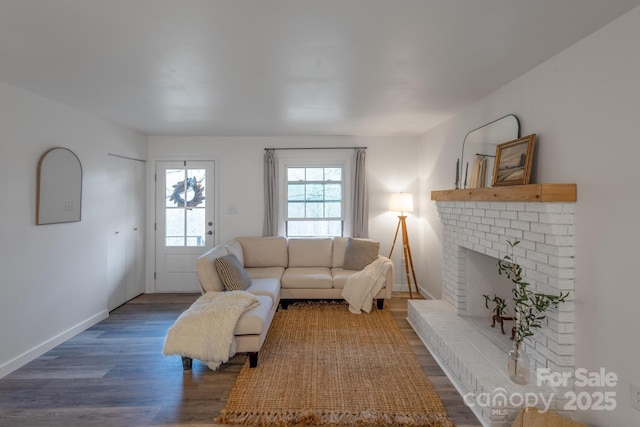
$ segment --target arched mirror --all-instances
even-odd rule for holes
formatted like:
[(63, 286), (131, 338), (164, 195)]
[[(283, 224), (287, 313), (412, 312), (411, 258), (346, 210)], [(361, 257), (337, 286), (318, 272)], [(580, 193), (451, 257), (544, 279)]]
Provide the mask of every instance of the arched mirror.
[(509, 114), (468, 132), (464, 140), (462, 149), (461, 178), (460, 188), (465, 188), (464, 181), (466, 179), (466, 188), (491, 187), (491, 178), (495, 159), (496, 145), (519, 138), (520, 134), (519, 121), (515, 115)]
[(36, 214), (36, 225), (81, 221), (82, 172), (82, 167), (79, 159), (72, 151), (61, 147), (56, 147), (45, 152), (41, 157), (38, 164)]

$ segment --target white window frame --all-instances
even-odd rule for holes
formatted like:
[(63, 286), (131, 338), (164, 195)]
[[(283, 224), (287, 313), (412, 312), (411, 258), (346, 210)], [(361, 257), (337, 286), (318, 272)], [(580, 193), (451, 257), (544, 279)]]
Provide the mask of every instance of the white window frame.
[(343, 236), (350, 236), (352, 231), (352, 206), (353, 202), (352, 189), (352, 176), (354, 156), (352, 150), (286, 150), (278, 153), (278, 164), (277, 179), (279, 184), (278, 199), (278, 235), (286, 236), (287, 204), (287, 168), (292, 167), (342, 167), (342, 179), (343, 187), (342, 191), (343, 217)]

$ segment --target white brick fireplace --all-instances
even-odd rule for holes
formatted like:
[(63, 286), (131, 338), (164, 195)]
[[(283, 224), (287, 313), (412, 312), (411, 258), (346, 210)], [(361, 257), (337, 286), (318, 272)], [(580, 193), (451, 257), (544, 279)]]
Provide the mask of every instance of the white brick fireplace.
[[(547, 368), (554, 372), (574, 372), (574, 203), (552, 202), (436, 201), (436, 205), (443, 225), (443, 295), (440, 301), (410, 300), (408, 310), (408, 319), (425, 344), (433, 354), (483, 423), (488, 426), (508, 426), (517, 413), (518, 401), (492, 403), (485, 408), (470, 397), (498, 391), (507, 397), (512, 395), (541, 394), (553, 398), (552, 409), (562, 409), (564, 402), (562, 395), (572, 387), (560, 388), (536, 387), (536, 368)], [(532, 379), (528, 386), (519, 386), (511, 383), (506, 374), (506, 349), (510, 344), (507, 338), (493, 337), (476, 325), (467, 308), (484, 304), (483, 294), (467, 288), (467, 283), (476, 282), (469, 277), (469, 260), (478, 258), (468, 251), (473, 251), (490, 257), (498, 281), (497, 260), (510, 253), (507, 240), (520, 240), (514, 251), (515, 260), (523, 267), (523, 275), (533, 291), (553, 294), (570, 291), (569, 299), (558, 308), (547, 311), (548, 325), (536, 331), (532, 340), (527, 340), (526, 351), (531, 361)], [(504, 322), (508, 334), (514, 322)], [(486, 325), (490, 323), (491, 313), (486, 309)]]

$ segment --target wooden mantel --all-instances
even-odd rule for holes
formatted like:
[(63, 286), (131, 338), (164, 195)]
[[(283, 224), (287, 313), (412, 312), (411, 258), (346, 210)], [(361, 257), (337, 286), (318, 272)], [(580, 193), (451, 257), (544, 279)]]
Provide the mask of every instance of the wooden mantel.
[(575, 202), (577, 199), (577, 188), (576, 184), (530, 184), (526, 185), (519, 185), (496, 187), (489, 188), (440, 190), (431, 192), (431, 200), (438, 201), (494, 201), (517, 202)]

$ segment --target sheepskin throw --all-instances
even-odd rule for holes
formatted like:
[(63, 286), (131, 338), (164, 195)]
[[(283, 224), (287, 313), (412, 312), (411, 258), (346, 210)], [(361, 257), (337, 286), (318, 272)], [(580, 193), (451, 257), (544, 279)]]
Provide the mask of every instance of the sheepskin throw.
[(200, 297), (184, 312), (179, 316), (173, 326), (168, 330), (163, 350), (163, 355), (178, 355), (200, 360), (207, 365), (210, 369), (215, 370), (236, 353), (236, 346), (234, 332), (237, 321), (244, 312), (258, 305), (259, 301), (256, 296), (245, 291), (231, 291), (229, 292), (209, 292)]

